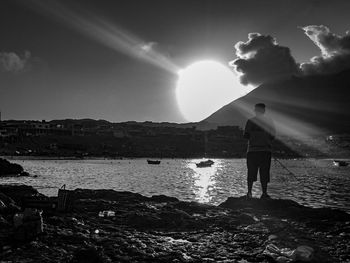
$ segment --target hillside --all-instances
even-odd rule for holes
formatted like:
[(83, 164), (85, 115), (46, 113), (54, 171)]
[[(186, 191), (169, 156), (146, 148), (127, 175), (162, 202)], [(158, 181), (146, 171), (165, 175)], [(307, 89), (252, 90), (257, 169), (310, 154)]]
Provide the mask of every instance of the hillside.
[(304, 77), (293, 77), (289, 79), (263, 84), (243, 97), (225, 106), (204, 120), (203, 121), (213, 124), (220, 125), (238, 125), (243, 127), (248, 117), (252, 116), (254, 104), (259, 102), (263, 102), (267, 105), (269, 115), (275, 120), (277, 128), (281, 134), (290, 136), (339, 133), (350, 133), (350, 70), (348, 70), (337, 74), (322, 76), (317, 75)]

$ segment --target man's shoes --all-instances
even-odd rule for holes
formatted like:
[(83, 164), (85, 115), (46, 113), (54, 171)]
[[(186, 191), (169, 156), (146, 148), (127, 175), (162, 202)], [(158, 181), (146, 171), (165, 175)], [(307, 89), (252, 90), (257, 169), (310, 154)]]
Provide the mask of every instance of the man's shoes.
[(260, 198), (261, 199), (271, 199), (271, 198), (267, 193), (263, 193)]
[(252, 198), (252, 193), (250, 192), (248, 192), (246, 196), (249, 200), (250, 199)]

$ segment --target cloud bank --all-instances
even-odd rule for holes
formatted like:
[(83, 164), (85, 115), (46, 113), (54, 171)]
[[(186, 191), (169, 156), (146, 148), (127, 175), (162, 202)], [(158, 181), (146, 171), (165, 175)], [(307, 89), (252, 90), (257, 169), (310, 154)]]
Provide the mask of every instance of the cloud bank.
[(321, 25), (320, 26), (314, 25), (302, 27), (306, 36), (307, 36), (318, 46), (321, 51), (321, 55), (312, 58), (309, 62), (301, 64), (301, 68), (304, 74), (326, 74), (339, 72), (346, 69), (350, 69), (350, 33), (348, 30), (345, 36), (340, 36), (332, 33), (328, 27)]
[(0, 52), (0, 71), (5, 72), (13, 72), (15, 73), (25, 71), (29, 66), (29, 61), (31, 57), (31, 56), (30, 52), (26, 51), (22, 58), (21, 56), (20, 56), (13, 52)]
[(248, 36), (248, 42), (239, 41), (235, 46), (237, 59), (231, 62), (231, 63), (241, 75), (241, 82), (244, 84), (252, 84), (257, 85), (269, 80), (283, 77), (299, 73), (299, 66), (295, 61), (291, 54), (289, 47), (280, 46), (272, 36), (268, 35), (262, 35), (258, 33), (250, 33)]
[(350, 32), (348, 31), (345, 36), (340, 36), (331, 32), (329, 28), (323, 25), (310, 25), (301, 28), (305, 34), (321, 51), (321, 55), (311, 58), (308, 62), (299, 64), (294, 59), (289, 48), (282, 46), (277, 43), (276, 39), (269, 35), (262, 35), (258, 33), (252, 33), (248, 34), (248, 42), (239, 41), (235, 46), (235, 51), (237, 59), (230, 63), (240, 75), (240, 79), (243, 84), (249, 84), (258, 85), (265, 82), (293, 75), (329, 74), (339, 72), (346, 69), (350, 69)]

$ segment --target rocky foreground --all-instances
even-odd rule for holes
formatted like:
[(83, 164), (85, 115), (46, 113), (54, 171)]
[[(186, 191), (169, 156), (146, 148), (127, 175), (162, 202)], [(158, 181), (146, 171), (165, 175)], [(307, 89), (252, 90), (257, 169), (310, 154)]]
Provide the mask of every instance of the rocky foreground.
[[(93, 190), (77, 189), (65, 195), (64, 206), (57, 199), (45, 197), (29, 186), (3, 186), (0, 189), (0, 262), (219, 262), (350, 262), (350, 215), (345, 212), (323, 208), (319, 209), (308, 208), (289, 200), (267, 200), (239, 198), (230, 198), (219, 206), (213, 206), (190, 202), (182, 202), (175, 198), (164, 196), (147, 197), (129, 192), (118, 192), (110, 190)], [(27, 201), (29, 195), (43, 201), (46, 205), (51, 203), (55, 206), (48, 205), (42, 214), (34, 209), (27, 209), (22, 213), (23, 207), (36, 205)]]

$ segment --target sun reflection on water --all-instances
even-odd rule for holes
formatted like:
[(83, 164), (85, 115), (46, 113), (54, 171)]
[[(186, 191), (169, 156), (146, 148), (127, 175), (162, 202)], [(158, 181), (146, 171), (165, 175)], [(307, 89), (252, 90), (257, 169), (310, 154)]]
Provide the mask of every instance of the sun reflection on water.
[(194, 184), (192, 189), (196, 197), (196, 199), (200, 202), (207, 203), (211, 201), (212, 196), (211, 192), (215, 186), (216, 181), (215, 180), (215, 176), (218, 169), (221, 165), (221, 161), (219, 160), (215, 160), (214, 164), (212, 166), (208, 167), (198, 167), (195, 165), (201, 161), (204, 161), (204, 159), (193, 159), (187, 163), (188, 168), (192, 169), (194, 172)]

